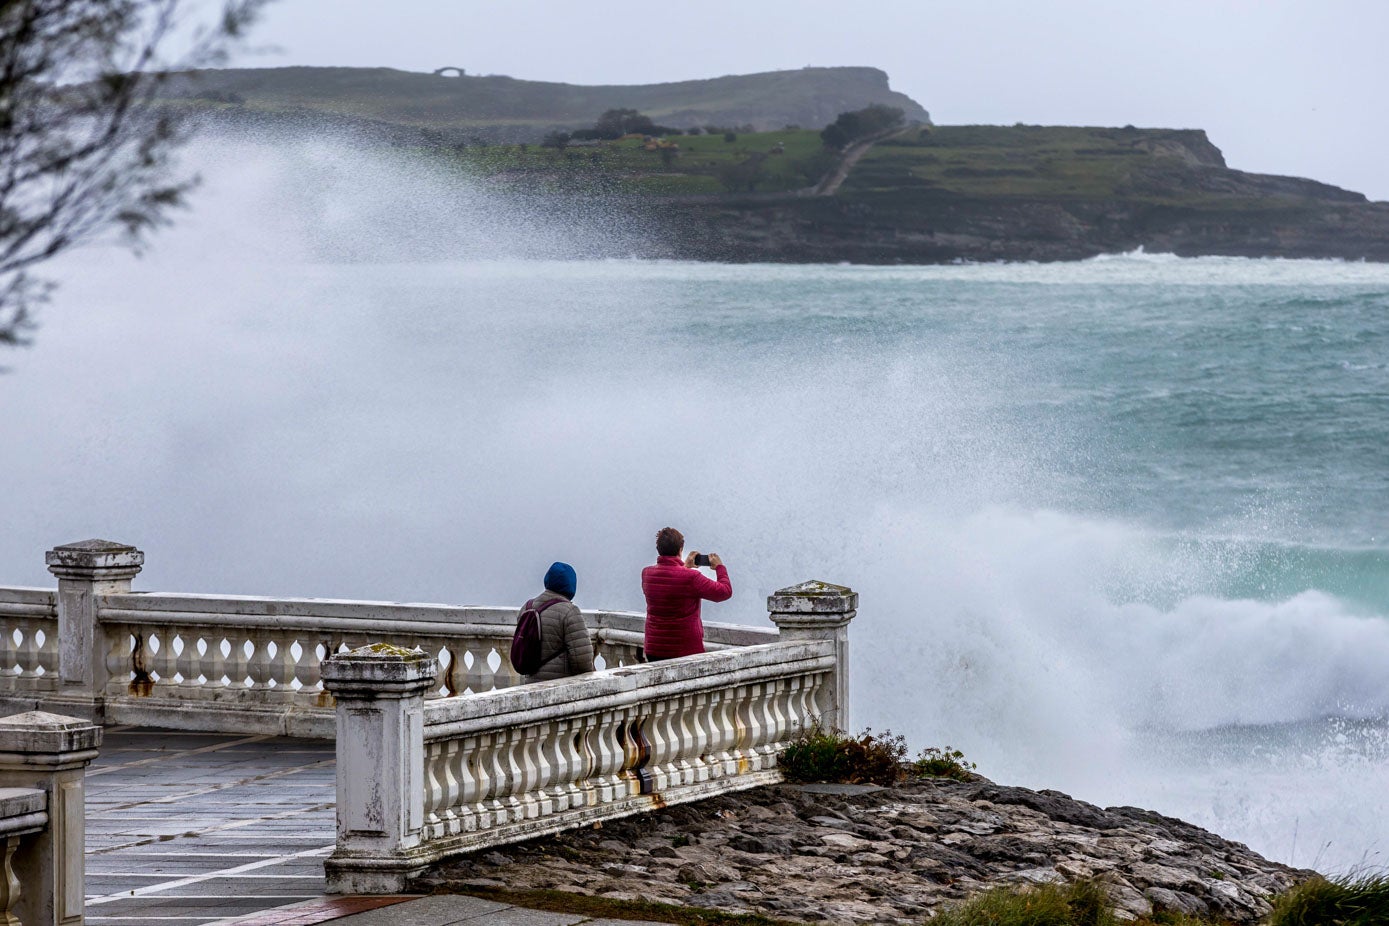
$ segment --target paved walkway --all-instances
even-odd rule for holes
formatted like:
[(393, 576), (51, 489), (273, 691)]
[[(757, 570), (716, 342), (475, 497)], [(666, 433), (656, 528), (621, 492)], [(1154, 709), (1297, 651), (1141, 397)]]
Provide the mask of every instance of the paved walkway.
[(617, 926), (619, 921), (529, 910), (466, 896), (404, 897), (326, 897), (322, 861), (332, 852), (335, 836), (335, 760), (332, 742), (258, 736), (226, 735), (107, 727), (100, 756), (87, 773), (87, 922), (92, 925), (193, 926), (236, 923), (240, 926), (303, 926), (330, 921), (335, 926), (570, 926), (578, 923)]
[(249, 736), (186, 733), (114, 727), (106, 729), (100, 756), (87, 773), (87, 922), (93, 926), (132, 924), (197, 926), (231, 916), (323, 897), (325, 887), (322, 863), (335, 844), (335, 762), (332, 742)]

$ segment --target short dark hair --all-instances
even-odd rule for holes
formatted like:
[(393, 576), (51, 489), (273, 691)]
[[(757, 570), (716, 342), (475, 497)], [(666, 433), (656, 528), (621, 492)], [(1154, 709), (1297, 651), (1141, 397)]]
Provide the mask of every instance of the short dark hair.
[(658, 555), (667, 556), (677, 556), (684, 547), (684, 538), (680, 531), (672, 527), (664, 527), (656, 534), (656, 546)]

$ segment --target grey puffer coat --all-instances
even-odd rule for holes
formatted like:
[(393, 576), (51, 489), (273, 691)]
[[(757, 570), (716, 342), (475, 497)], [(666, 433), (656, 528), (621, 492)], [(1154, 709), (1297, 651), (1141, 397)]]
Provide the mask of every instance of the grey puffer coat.
[(532, 600), (537, 608), (553, 600), (559, 600), (541, 613), (541, 654), (544, 661), (536, 673), (525, 677), (526, 682), (545, 681), (594, 671), (594, 655), (590, 635), (578, 607), (557, 593), (547, 590)]

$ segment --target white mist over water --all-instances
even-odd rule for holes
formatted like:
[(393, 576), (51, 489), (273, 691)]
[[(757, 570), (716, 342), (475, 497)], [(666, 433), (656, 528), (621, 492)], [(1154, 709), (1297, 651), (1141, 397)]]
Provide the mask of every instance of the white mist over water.
[[(809, 577), (852, 584), (863, 596), (852, 638), (855, 723), (904, 732), (915, 746), (954, 744), (993, 778), (1181, 815), (1276, 858), (1331, 868), (1380, 862), (1389, 837), (1389, 700), (1385, 539), (1341, 495), (1307, 489), (1306, 467), (1327, 467), (1362, 508), (1385, 498), (1376, 459), (1308, 444), (1306, 459), (1281, 458), (1279, 429), (1241, 458), (1253, 422), (1182, 442), (1123, 425), (1153, 408), (1179, 423), (1258, 390), (1242, 377), (1248, 351), (1197, 363), (1177, 349), (1148, 382), (1142, 362), (1183, 341), (1211, 342), (1206, 320), (1228, 311), (1241, 332), (1249, 314), (1275, 334), (1331, 317), (1297, 300), (1361, 303), (1389, 292), (1389, 266), (1127, 257), (1064, 265), (917, 268), (747, 267), (571, 258), (620, 253), (638, 230), (618, 211), (544, 216), (430, 170), (322, 146), (261, 147), (221, 142), (201, 147), (208, 189), (147, 260), (95, 249), (68, 259), (35, 349), (14, 356), (0, 387), (8, 518), (0, 539), (0, 582), (47, 585), (41, 553), (55, 543), (98, 535), (141, 545), (149, 558), (139, 588), (515, 604), (530, 595), (553, 558), (576, 565), (581, 605), (640, 608), (637, 577), (657, 528), (671, 522), (730, 561), (736, 598), (706, 611), (707, 619), (761, 623), (766, 593)], [(1304, 343), (1328, 356), (1288, 362), (1289, 376), (1327, 377), (1336, 402), (1383, 400), (1381, 376), (1329, 330)], [(1346, 325), (1351, 346), (1384, 333), (1371, 316)], [(1254, 368), (1279, 367), (1260, 341)]]

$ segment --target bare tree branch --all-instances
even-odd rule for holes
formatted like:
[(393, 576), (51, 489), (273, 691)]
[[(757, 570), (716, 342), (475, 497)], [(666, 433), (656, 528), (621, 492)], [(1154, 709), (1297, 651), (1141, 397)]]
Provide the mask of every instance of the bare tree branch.
[(157, 104), (158, 91), (174, 71), (218, 64), (266, 0), (227, 0), (217, 21), (199, 30), (189, 51), (172, 62), (163, 53), (178, 20), (181, 0), (0, 0), (0, 347), (28, 344), (34, 329), (34, 307), (45, 299), (52, 285), (31, 277), (33, 267), (112, 228), (121, 232), (129, 245), (139, 247), (150, 232), (166, 223), (195, 181), (172, 174), (170, 158), (188, 130), (171, 109)]

